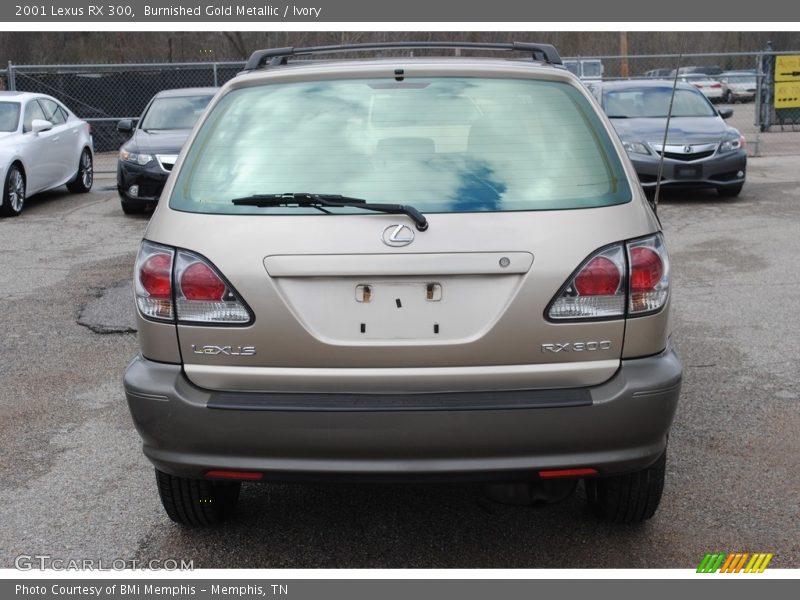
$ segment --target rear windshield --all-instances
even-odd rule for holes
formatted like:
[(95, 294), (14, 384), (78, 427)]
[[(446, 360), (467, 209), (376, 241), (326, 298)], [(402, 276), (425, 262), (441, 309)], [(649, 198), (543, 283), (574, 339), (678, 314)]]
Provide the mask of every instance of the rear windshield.
[[(221, 99), (202, 126), (185, 159), (170, 200), (170, 207), (193, 212), (239, 214), (320, 214), (309, 207), (262, 208), (232, 205), (230, 200), (256, 194), (313, 193), (352, 196), (372, 202), (407, 203), (424, 212), (460, 212), (571, 209), (625, 203), (632, 195), (616, 152), (588, 100), (570, 84), (540, 81), (468, 78), (415, 78), (397, 82), (392, 79), (363, 79), (264, 85), (234, 90)], [(330, 209), (334, 212), (357, 212), (351, 209)]]
[(198, 96), (188, 96), (155, 98), (144, 116), (140, 125), (140, 129), (151, 130), (191, 129), (211, 99), (212, 95), (202, 95)]

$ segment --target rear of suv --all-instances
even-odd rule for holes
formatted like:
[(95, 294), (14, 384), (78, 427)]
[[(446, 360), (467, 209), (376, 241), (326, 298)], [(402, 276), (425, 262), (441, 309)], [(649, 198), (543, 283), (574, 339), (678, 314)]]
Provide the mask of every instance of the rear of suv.
[[(137, 256), (134, 281), (141, 352), (128, 366), (124, 380), (127, 399), (147, 457), (154, 463), (162, 503), (172, 520), (192, 526), (217, 522), (233, 512), (242, 482), (432, 480), (512, 482), (535, 498), (553, 498), (583, 479), (590, 506), (600, 517), (625, 522), (649, 519), (657, 509), (664, 482), (667, 439), (679, 395), (682, 367), (669, 339), (670, 267), (663, 235), (618, 137), (581, 82), (560, 66), (558, 53), (548, 45), (423, 43), (256, 51), (244, 72), (219, 90), (175, 164)], [(325, 51), (453, 47), (526, 53), (535, 60), (433, 56), (324, 61), (294, 59)]]

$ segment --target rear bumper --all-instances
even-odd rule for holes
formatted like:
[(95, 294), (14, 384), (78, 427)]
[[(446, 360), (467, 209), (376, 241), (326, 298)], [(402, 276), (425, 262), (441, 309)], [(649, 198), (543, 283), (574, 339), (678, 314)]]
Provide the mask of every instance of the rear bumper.
[(657, 356), (624, 361), (616, 375), (601, 385), (571, 390), (548, 391), (393, 395), (289, 394), (220, 393), (198, 388), (186, 380), (180, 366), (152, 362), (140, 356), (131, 361), (123, 382), (131, 413), (143, 441), (144, 454), (162, 471), (185, 477), (202, 477), (210, 469), (260, 471), (266, 480), (387, 479), (440, 479), (485, 480), (536, 477), (536, 470), (594, 466), (602, 476), (634, 471), (652, 464), (664, 450), (680, 392), (682, 365), (670, 346)]

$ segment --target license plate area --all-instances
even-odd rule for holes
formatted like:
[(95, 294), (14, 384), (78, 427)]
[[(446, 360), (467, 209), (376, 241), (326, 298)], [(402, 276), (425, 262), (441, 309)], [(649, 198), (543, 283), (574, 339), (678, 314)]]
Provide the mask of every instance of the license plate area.
[(702, 165), (675, 165), (674, 174), (675, 179), (702, 179)]
[(272, 279), (287, 307), (308, 332), (325, 343), (348, 345), (372, 344), (379, 345), (393, 344), (404, 345), (421, 341), (431, 344), (464, 343), (479, 337), (489, 330), (512, 300), (521, 285), (523, 274), (514, 273), (506, 275), (468, 274), (461, 275), (421, 274), (393, 277), (369, 274), (351, 277), (342, 276), (276, 277)]
[(437, 281), (367, 281), (356, 284), (354, 291), (354, 299), (357, 306), (354, 316), (358, 334), (364, 339), (417, 339), (436, 338), (442, 334), (442, 321), (445, 316), (446, 304), (444, 285)]

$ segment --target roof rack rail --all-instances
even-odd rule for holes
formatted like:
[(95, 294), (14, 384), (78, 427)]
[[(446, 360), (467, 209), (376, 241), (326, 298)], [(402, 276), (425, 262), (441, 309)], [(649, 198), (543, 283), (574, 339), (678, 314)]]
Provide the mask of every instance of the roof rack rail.
[(267, 66), (274, 66), (286, 64), (289, 57), (295, 56), (357, 51), (405, 50), (414, 49), (457, 49), (472, 50), (513, 51), (531, 53), (533, 60), (544, 62), (554, 65), (562, 65), (562, 61), (558, 52), (553, 45), (523, 42), (499, 43), (490, 43), (443, 41), (421, 42), (378, 42), (294, 48), (288, 47), (258, 50), (252, 53), (243, 71), (251, 71)]

